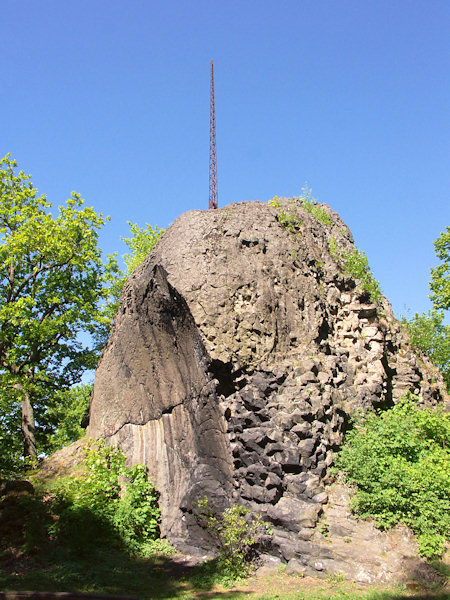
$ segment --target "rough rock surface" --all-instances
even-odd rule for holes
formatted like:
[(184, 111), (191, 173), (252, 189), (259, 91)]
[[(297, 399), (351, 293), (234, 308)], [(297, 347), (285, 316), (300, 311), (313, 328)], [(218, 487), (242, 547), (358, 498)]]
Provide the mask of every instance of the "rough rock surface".
[(94, 437), (103, 437), (120, 446), (131, 462), (147, 464), (152, 478), (160, 492), (163, 515), (162, 533), (181, 544), (186, 537), (186, 524), (180, 513), (180, 507), (190, 507), (189, 496), (196, 498), (206, 494), (224, 505), (231, 490), (232, 467), (226, 435), (226, 427), (213, 380), (209, 375), (207, 358), (201, 338), (185, 300), (168, 282), (164, 268), (156, 264), (137, 283), (126, 290), (114, 330), (96, 374), (95, 395), (91, 404), (89, 434)]
[[(293, 199), (281, 199), (278, 208), (258, 202), (244, 202), (213, 211), (192, 211), (178, 218), (125, 286), (114, 327), (96, 374), (88, 434), (121, 446), (131, 462), (146, 462), (161, 493), (162, 531), (174, 544), (202, 545), (201, 535), (192, 513), (197, 499), (207, 495), (218, 509), (239, 500), (272, 522), (274, 531), (270, 552), (314, 569), (317, 561), (325, 571), (336, 572), (334, 550), (317, 538), (318, 524), (327, 502), (328, 471), (353, 413), (392, 404), (409, 390), (431, 404), (442, 401), (443, 389), (434, 368), (413, 354), (387, 300), (377, 307), (353, 278), (343, 274), (340, 254), (354, 249), (351, 233), (336, 213), (322, 204), (332, 223), (323, 223)], [(349, 551), (339, 563), (353, 563)], [(368, 578), (377, 570), (368, 565)]]

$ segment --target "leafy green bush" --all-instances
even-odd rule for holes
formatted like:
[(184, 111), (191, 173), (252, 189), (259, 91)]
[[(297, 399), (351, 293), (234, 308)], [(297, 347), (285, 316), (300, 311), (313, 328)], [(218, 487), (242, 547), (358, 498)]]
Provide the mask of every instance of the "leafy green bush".
[(198, 523), (211, 534), (218, 546), (219, 556), (217, 563), (217, 572), (222, 583), (231, 583), (248, 575), (251, 565), (251, 553), (257, 539), (258, 534), (269, 531), (268, 526), (259, 516), (251, 515), (250, 511), (239, 504), (235, 504), (225, 509), (221, 515), (215, 514), (209, 507), (209, 499), (205, 497), (198, 501), (197, 506), (198, 510), (197, 517)]
[(377, 304), (381, 304), (382, 300), (382, 293), (378, 282), (372, 275), (366, 254), (355, 248), (350, 252), (346, 252), (342, 253), (343, 267), (345, 273), (350, 276), (361, 281), (361, 288), (369, 294), (371, 301)]
[(147, 555), (162, 550), (169, 551), (158, 542), (160, 513), (157, 501), (158, 493), (147, 476), (146, 466), (125, 467), (125, 457), (120, 450), (106, 445), (103, 441), (95, 442), (91, 441), (85, 449), (85, 458), (81, 467), (74, 475), (42, 483), (36, 482), (36, 494), (20, 499), (24, 518), (22, 535), (26, 552), (43, 548), (50, 542), (56, 543), (70, 552), (85, 552), (106, 544), (110, 547), (121, 548), (132, 554)]
[(159, 536), (159, 520), (160, 514), (157, 502), (158, 496), (156, 489), (147, 476), (147, 471), (145, 465), (125, 466), (125, 457), (121, 451), (111, 446), (107, 446), (103, 441), (89, 443), (85, 450), (86, 455), (82, 474), (73, 476), (61, 481), (56, 493), (65, 506), (57, 527), (61, 531), (71, 520), (71, 516), (80, 511), (88, 511), (97, 520), (103, 523), (120, 537), (123, 544), (130, 550), (136, 549), (140, 544), (154, 540)]
[(430, 559), (441, 555), (450, 529), (450, 468), (449, 460), (450, 428), (450, 415), (430, 408), (419, 408), (415, 397), (409, 396), (400, 401), (396, 406), (379, 414), (370, 413), (366, 419), (349, 432), (344, 445), (335, 463), (336, 467), (344, 471), (348, 481), (356, 485), (356, 493), (352, 502), (353, 510), (363, 517), (372, 517), (380, 528), (388, 528), (399, 523), (407, 525), (416, 533), (421, 555)]

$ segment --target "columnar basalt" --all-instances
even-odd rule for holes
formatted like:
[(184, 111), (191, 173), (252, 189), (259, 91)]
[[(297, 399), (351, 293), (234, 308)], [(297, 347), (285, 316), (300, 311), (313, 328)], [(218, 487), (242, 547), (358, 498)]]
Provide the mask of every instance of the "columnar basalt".
[(328, 218), (321, 221), (294, 199), (280, 199), (276, 207), (257, 202), (244, 202), (213, 211), (192, 211), (178, 218), (125, 286), (113, 331), (97, 372), (90, 412), (89, 434), (121, 446), (131, 462), (146, 462), (162, 494), (163, 532), (175, 543), (203, 544), (192, 513), (197, 499), (207, 494), (219, 509), (232, 501), (244, 503), (273, 523), (270, 549), (286, 560), (296, 560), (307, 569), (343, 570), (353, 576), (354, 558), (335, 558), (317, 531), (328, 501), (329, 468), (354, 413), (391, 405), (410, 390), (425, 403), (435, 404), (443, 399), (443, 385), (432, 365), (414, 355), (386, 299), (375, 305), (358, 281), (343, 273), (341, 255), (354, 249), (351, 232), (334, 211), (322, 204)]
[(101, 437), (122, 448), (131, 463), (143, 463), (148, 465), (151, 476), (160, 491), (163, 516), (162, 533), (181, 544), (187, 538), (189, 522), (182, 518), (181, 507), (191, 508), (190, 496), (209, 495), (215, 498), (219, 507), (225, 505), (228, 499), (232, 472), (224, 421), (213, 380), (208, 374), (208, 357), (186, 302), (168, 282), (166, 272), (158, 264), (124, 293), (117, 320), (117, 324), (104, 352), (96, 376), (95, 391), (90, 410), (89, 435), (95, 438)]

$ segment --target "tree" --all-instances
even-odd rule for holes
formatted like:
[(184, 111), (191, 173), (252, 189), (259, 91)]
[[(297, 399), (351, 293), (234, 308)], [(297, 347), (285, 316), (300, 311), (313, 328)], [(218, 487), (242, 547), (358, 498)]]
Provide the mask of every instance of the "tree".
[(414, 349), (427, 355), (441, 372), (449, 392), (450, 392), (450, 326), (444, 323), (444, 310), (450, 309), (450, 227), (447, 227), (434, 243), (436, 255), (443, 262), (431, 270), (430, 289), (432, 293), (430, 297), (433, 303), (433, 309), (423, 314), (416, 313), (411, 319), (402, 318), (402, 322), (406, 327), (410, 337), (411, 343)]
[(131, 252), (124, 255), (123, 258), (127, 268), (125, 272), (119, 268), (117, 260), (117, 253), (108, 256), (108, 263), (106, 269), (107, 291), (108, 300), (103, 305), (98, 327), (94, 335), (98, 348), (102, 348), (106, 343), (116, 314), (119, 306), (119, 302), (123, 287), (136, 268), (140, 265), (155, 246), (158, 241), (165, 231), (164, 229), (157, 226), (153, 227), (147, 223), (144, 229), (128, 221), (132, 236), (129, 238), (121, 238), (128, 246)]
[(20, 403), (14, 395), (12, 391), (2, 387), (0, 390), (0, 478), (13, 478), (21, 468), (20, 458), (23, 448), (21, 441), (21, 430)]
[(430, 297), (436, 310), (448, 310), (450, 307), (450, 226), (447, 226), (446, 231), (442, 232), (438, 239), (434, 243), (436, 254), (438, 258), (442, 261), (438, 266), (431, 270), (431, 275), (430, 288), (432, 292)]
[(131, 253), (124, 255), (124, 259), (127, 269), (125, 276), (127, 278), (131, 275), (136, 268), (140, 265), (155, 246), (158, 241), (165, 231), (165, 230), (157, 226), (153, 228), (150, 224), (146, 224), (146, 228), (139, 228), (137, 224), (128, 223), (132, 236), (129, 238), (121, 238), (127, 244), (131, 251)]
[(82, 437), (86, 433), (81, 423), (89, 408), (90, 397), (94, 385), (81, 383), (72, 387), (68, 390), (60, 390), (55, 393), (55, 401), (50, 403), (47, 408), (45, 415), (45, 421), (47, 430), (41, 446), (46, 453), (50, 453), (56, 451)]
[(427, 355), (442, 374), (448, 390), (450, 391), (450, 326), (443, 323), (444, 314), (433, 309), (427, 313), (420, 314), (416, 313), (408, 322), (405, 318), (402, 322), (406, 325), (409, 335), (411, 344), (414, 349)]
[(103, 226), (106, 219), (85, 204), (75, 191), (64, 206), (60, 206), (55, 217), (50, 211), (51, 205), (44, 196), (38, 196), (29, 176), (17, 171), (17, 163), (7, 155), (0, 162), (0, 387), (3, 404), (7, 403), (11, 410), (20, 406), (25, 457), (36, 457), (36, 416), (42, 416), (55, 390), (68, 388), (79, 380), (84, 369), (95, 367), (96, 355), (93, 349), (85, 347), (78, 339), (81, 332), (94, 333), (99, 318), (99, 304), (104, 295), (104, 268), (101, 261), (97, 230)]

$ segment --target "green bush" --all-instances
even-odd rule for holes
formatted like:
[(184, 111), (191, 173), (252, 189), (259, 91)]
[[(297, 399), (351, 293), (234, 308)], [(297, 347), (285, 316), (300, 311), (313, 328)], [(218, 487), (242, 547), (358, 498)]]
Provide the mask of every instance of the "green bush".
[(248, 575), (251, 567), (251, 554), (259, 533), (269, 533), (268, 525), (258, 516), (251, 515), (250, 511), (239, 504), (235, 504), (226, 509), (219, 515), (215, 514), (209, 507), (209, 499), (205, 497), (198, 501), (197, 506), (198, 511), (196, 515), (199, 524), (207, 530), (216, 542), (219, 550), (219, 556), (216, 570), (222, 583), (231, 583)]
[(382, 300), (382, 295), (378, 281), (372, 275), (366, 254), (355, 248), (350, 252), (346, 252), (342, 253), (341, 258), (343, 262), (343, 269), (346, 274), (361, 281), (361, 288), (369, 294), (371, 301), (377, 304), (381, 304)]
[[(159, 497), (154, 486), (148, 478), (145, 465), (137, 465), (130, 467), (125, 467), (125, 457), (121, 451), (100, 441), (96, 442), (91, 441), (85, 449), (85, 458), (80, 471), (74, 475), (53, 481), (47, 489), (41, 490), (41, 498), (48, 498), (44, 503), (46, 510), (51, 516), (48, 534), (50, 538), (78, 550), (104, 542), (125, 548), (132, 553), (139, 551), (142, 545), (150, 544), (159, 537), (159, 527), (160, 513), (157, 501)], [(25, 527), (25, 536), (29, 528), (32, 540), (36, 537), (30, 528)]]
[(344, 470), (347, 481), (356, 485), (356, 492), (352, 502), (352, 509), (362, 517), (372, 517), (380, 528), (388, 528), (400, 523), (408, 526), (416, 533), (421, 555), (427, 558), (433, 558), (442, 554), (450, 528), (450, 471), (449, 466), (450, 416), (440, 409), (420, 408), (415, 398), (410, 396), (400, 401), (396, 406), (379, 414), (370, 413), (364, 421), (356, 425), (347, 435), (345, 443), (335, 463), (336, 468)]

